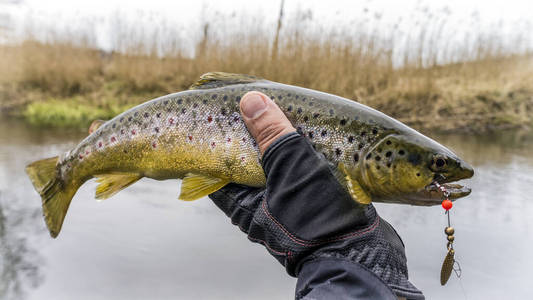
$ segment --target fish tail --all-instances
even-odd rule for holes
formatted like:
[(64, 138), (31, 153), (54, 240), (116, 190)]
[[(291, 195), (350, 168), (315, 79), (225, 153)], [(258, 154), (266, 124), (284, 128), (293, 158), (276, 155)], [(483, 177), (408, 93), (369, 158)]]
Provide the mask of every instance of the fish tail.
[(69, 185), (65, 184), (58, 175), (58, 171), (57, 167), (58, 157), (53, 157), (46, 159), (35, 161), (26, 167), (26, 171), (34, 187), (41, 197), (42, 201), (43, 215), (51, 236), (54, 238), (59, 234), (70, 203), (79, 186)]

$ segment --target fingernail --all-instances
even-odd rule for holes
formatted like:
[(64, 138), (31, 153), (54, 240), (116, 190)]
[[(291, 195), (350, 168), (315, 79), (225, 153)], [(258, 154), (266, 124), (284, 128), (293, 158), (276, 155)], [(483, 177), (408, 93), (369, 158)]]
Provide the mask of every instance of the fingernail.
[(241, 109), (243, 113), (247, 118), (251, 119), (255, 119), (262, 115), (267, 109), (267, 106), (263, 98), (259, 94), (255, 93), (249, 93), (245, 95), (241, 101)]

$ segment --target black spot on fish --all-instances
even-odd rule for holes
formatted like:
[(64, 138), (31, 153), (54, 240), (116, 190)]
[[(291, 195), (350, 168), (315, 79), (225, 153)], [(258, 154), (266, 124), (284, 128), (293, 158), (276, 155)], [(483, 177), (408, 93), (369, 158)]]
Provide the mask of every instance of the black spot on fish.
[(297, 110), (297, 113), (300, 114), (302, 113), (302, 108), (299, 107)]
[(302, 99), (302, 102), (305, 102), (306, 100), (306, 98), (304, 96)]
[(387, 151), (385, 155), (386, 157), (390, 157), (392, 154), (392, 152), (391, 151)]
[[(193, 105), (193, 108), (197, 108), (198, 106), (197, 102), (196, 104), (195, 102)], [(205, 101), (205, 100), (204, 99), (204, 101)], [(205, 103), (204, 102), (204, 104), (205, 104)]]
[(309, 102), (309, 106), (313, 106), (315, 104), (313, 102)]
[(134, 115), (134, 117), (137, 117), (138, 116), (138, 112), (135, 112)]
[(182, 104), (183, 100), (181, 98), (177, 100), (178, 105), (179, 104)]
[(161, 116), (161, 113), (157, 113), (156, 116), (158, 118), (162, 117)]
[(146, 113), (144, 113), (144, 117), (147, 118), (149, 117), (149, 115), (146, 111)]
[(416, 173), (416, 176), (419, 177), (420, 177), (420, 173)]
[(240, 120), (239, 116), (234, 116), (233, 120), (235, 121), (233, 122), (238, 122)]
[(132, 121), (132, 117), (130, 116), (128, 119), (128, 121)]
[(343, 118), (340, 122), (341, 127), (342, 126), (346, 125), (347, 121), (344, 119)]
[(405, 151), (403, 150), (399, 150), (398, 154), (400, 155), (404, 155), (405, 153)]
[(307, 117), (309, 116), (304, 116), (303, 120), (305, 121), (303, 122), (307, 122), (309, 118)]
[(372, 134), (375, 135), (379, 132), (378, 131), (375, 127), (373, 130), (372, 128)]
[(364, 131), (360, 133), (360, 136), (363, 137), (366, 135), (366, 132)]
[(287, 109), (290, 113), (293, 109), (292, 105), (289, 105)]
[(166, 100), (164, 101), (164, 105), (166, 105), (170, 102), (167, 100)]
[(321, 133), (321, 136), (324, 137), (327, 135), (327, 130), (323, 130)]
[(318, 113), (314, 113), (313, 115), (313, 119), (314, 117), (315, 119), (319, 117), (321, 115)]
[(155, 127), (154, 129), (156, 133), (159, 133), (160, 129), (159, 131), (159, 127)]
[(377, 164), (376, 169), (379, 170), (380, 168), (379, 164), (378, 166)]
[(124, 118), (125, 117), (121, 117), (119, 121), (119, 122), (123, 122)]
[(421, 156), (419, 154), (415, 154), (413, 153), (409, 155), (408, 156), (407, 160), (415, 166), (420, 164), (421, 162)]
[(387, 141), (386, 142), (387, 145), (391, 145), (393, 143), (389, 140)]
[(217, 94), (213, 94), (211, 98), (214, 100), (216, 99), (218, 95)]
[(313, 139), (314, 135), (315, 134), (311, 131), (307, 133), (309, 134), (308, 135), (310, 139)]
[(353, 143), (354, 139), (354, 137), (353, 136), (349, 136), (348, 138), (348, 142), (351, 143)]
[(299, 95), (295, 95), (295, 99), (299, 99)]
[(303, 131), (301, 127), (298, 127), (296, 128), (298, 133), (301, 134), (303, 134)]
[(223, 101), (226, 102), (228, 98), (228, 96), (226, 95), (223, 96)]
[(387, 163), (387, 167), (390, 168), (391, 167), (391, 163), (389, 163), (391, 162)]
[(355, 162), (358, 162), (359, 158), (359, 154), (357, 153), (355, 153), (353, 157)]
[(112, 128), (115, 128), (116, 127), (116, 123), (113, 123), (112, 126)]
[(205, 105), (208, 103), (207, 99), (205, 99), (201, 102)]
[(236, 98), (236, 102), (240, 102), (241, 98), (241, 96), (237, 96)]
[(126, 155), (128, 152), (125, 148), (123, 151)]
[(381, 159), (381, 157), (379, 155), (375, 157), (376, 162), (377, 161), (380, 161)]
[(225, 108), (223, 108), (221, 109), (221, 113), (224, 117), (227, 113), (227, 112)]
[(335, 149), (335, 153), (338, 157), (339, 156), (342, 154), (342, 151), (338, 148)]
[(334, 110), (332, 109), (331, 110), (330, 108), (329, 113), (332, 117), (334, 114)]
[(359, 144), (358, 147), (359, 150), (363, 148), (363, 144)]
[(291, 97), (291, 93), (288, 93), (287, 96), (290, 97)]
[(166, 109), (168, 110), (165, 110), (169, 113), (173, 111), (172, 110), (169, 106), (169, 108)]
[(366, 159), (371, 159), (372, 155), (370, 152), (366, 157)]
[(186, 109), (184, 107), (181, 111), (182, 114), (185, 114), (186, 113)]
[(280, 96), (279, 94), (277, 98), (279, 99), (277, 100), (279, 100), (283, 99), (282, 98), (281, 94)]
[(380, 149), (379, 147), (377, 150), (378, 153), (381, 153), (382, 151), (381, 147)]

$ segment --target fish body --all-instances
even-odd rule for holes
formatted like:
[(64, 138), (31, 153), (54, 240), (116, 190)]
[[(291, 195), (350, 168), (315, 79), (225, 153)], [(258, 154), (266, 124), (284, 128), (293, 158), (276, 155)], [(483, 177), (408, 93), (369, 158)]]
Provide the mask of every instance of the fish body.
[[(445, 147), (385, 114), (351, 100), (314, 90), (272, 82), (246, 75), (219, 73), (208, 73), (188, 90), (164, 96), (144, 103), (127, 111), (104, 123), (94, 127), (93, 132), (73, 149), (59, 157), (35, 162), (27, 167), (28, 174), (43, 199), (43, 211), (52, 236), (58, 235), (71, 198), (84, 182), (95, 177), (100, 184), (97, 188), (96, 198), (105, 199), (143, 177), (161, 180), (173, 178), (184, 179), (180, 199), (193, 200), (213, 192), (230, 182), (256, 187), (265, 186), (266, 178), (261, 165), (259, 149), (240, 116), (239, 103), (245, 92), (259, 91), (270, 97), (282, 110), (300, 134), (307, 137), (315, 149), (327, 159), (338, 179), (357, 202), (367, 205), (371, 201), (429, 205), (440, 203), (439, 195), (431, 185), (433, 181), (449, 182), (473, 176), (472, 168)], [(452, 199), (469, 194), (470, 190), (462, 187), (452, 188)]]

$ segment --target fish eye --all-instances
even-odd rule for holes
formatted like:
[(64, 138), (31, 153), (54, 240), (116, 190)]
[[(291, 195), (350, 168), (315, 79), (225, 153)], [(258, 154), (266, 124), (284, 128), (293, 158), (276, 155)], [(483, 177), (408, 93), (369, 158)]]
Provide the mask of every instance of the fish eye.
[(437, 158), (439, 159), (436, 159), (435, 163), (437, 167), (443, 167), (446, 163), (447, 162), (443, 159), (441, 158)]
[(435, 170), (436, 171), (440, 170), (446, 166), (447, 164), (446, 158), (441, 155), (435, 155), (432, 160), (431, 163), (431, 169)]

